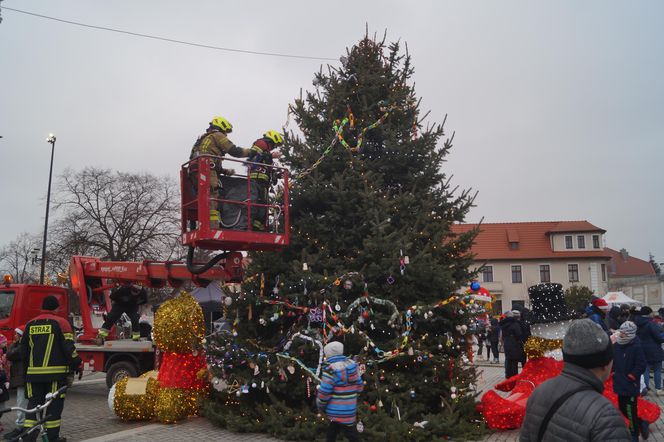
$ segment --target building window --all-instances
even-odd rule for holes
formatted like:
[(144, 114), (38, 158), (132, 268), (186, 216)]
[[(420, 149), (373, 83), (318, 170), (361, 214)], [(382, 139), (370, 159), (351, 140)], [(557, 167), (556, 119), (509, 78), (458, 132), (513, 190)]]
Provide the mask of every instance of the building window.
[(548, 265), (540, 265), (540, 279), (542, 283), (546, 283), (551, 282), (550, 275), (550, 266)]
[(509, 245), (511, 250), (518, 250), (519, 248), (519, 243), (517, 242), (510, 242)]
[(521, 265), (512, 265), (511, 267), (512, 279), (512, 283), (521, 283), (522, 281), (522, 274)]
[(600, 248), (600, 239), (599, 235), (594, 235), (592, 236), (593, 244), (593, 248), (597, 248), (596, 249)]
[(500, 315), (503, 313), (502, 306), (502, 300), (497, 300), (491, 303), (493, 307), (493, 314), (496, 315)]
[(512, 310), (517, 310), (522, 311), (525, 307), (525, 301), (521, 300), (513, 300), (512, 303)]
[(569, 282), (579, 282), (579, 271), (578, 264), (568, 264), (568, 268)]
[(565, 237), (565, 243), (566, 249), (572, 249), (573, 247), (573, 237), (570, 235), (566, 236)]
[(484, 266), (481, 271), (483, 279), (483, 282), (493, 282), (493, 267), (491, 266)]
[(577, 238), (577, 245), (579, 249), (584, 249), (585, 247), (585, 236), (583, 235), (578, 235)]
[(601, 267), (602, 281), (605, 282), (607, 281), (607, 268), (606, 264), (601, 264)]

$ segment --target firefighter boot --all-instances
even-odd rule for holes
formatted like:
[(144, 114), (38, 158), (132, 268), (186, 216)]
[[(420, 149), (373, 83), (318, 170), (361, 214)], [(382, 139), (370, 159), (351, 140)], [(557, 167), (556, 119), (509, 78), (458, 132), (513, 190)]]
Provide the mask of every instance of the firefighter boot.
[(220, 211), (211, 209), (210, 212), (210, 229), (213, 229), (218, 230), (220, 227)]
[(105, 337), (106, 338), (109, 334), (109, 330), (103, 329), (105, 328), (101, 328), (98, 330), (98, 334), (97, 336), (94, 340), (95, 345), (99, 345), (100, 346), (104, 344)]

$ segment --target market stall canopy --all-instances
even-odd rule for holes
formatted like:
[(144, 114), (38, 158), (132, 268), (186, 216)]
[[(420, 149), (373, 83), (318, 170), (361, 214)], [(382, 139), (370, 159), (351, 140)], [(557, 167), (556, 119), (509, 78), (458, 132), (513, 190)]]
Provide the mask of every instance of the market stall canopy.
[(624, 305), (622, 304), (641, 306), (642, 302), (634, 300), (621, 291), (616, 292), (609, 292), (602, 298), (610, 305)]

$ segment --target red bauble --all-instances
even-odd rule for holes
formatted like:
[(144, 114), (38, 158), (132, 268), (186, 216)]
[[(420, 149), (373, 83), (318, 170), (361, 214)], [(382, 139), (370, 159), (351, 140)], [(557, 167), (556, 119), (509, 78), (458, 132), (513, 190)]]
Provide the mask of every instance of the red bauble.
[(366, 310), (362, 312), (362, 317), (366, 319), (370, 318), (369, 317), (369, 312)]
[(377, 407), (374, 403), (374, 405), (371, 405), (369, 408), (371, 412), (375, 412), (377, 411)]

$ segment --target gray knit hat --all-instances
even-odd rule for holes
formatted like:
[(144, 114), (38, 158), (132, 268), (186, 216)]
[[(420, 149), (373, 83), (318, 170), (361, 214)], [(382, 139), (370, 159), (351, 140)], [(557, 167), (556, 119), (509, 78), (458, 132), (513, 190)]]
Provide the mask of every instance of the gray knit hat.
[(571, 363), (589, 369), (602, 367), (607, 365), (613, 358), (613, 352), (610, 339), (607, 333), (597, 324), (589, 319), (580, 319), (572, 322), (568, 329), (563, 341), (563, 361)]
[(618, 341), (620, 343), (625, 343), (629, 342), (635, 338), (637, 331), (637, 327), (634, 322), (630, 321), (626, 321), (622, 323), (619, 329), (623, 342), (620, 342), (621, 340), (619, 336)]
[(344, 349), (343, 343), (339, 342), (331, 342), (324, 346), (324, 355), (329, 358), (330, 357), (334, 356), (343, 355)]

